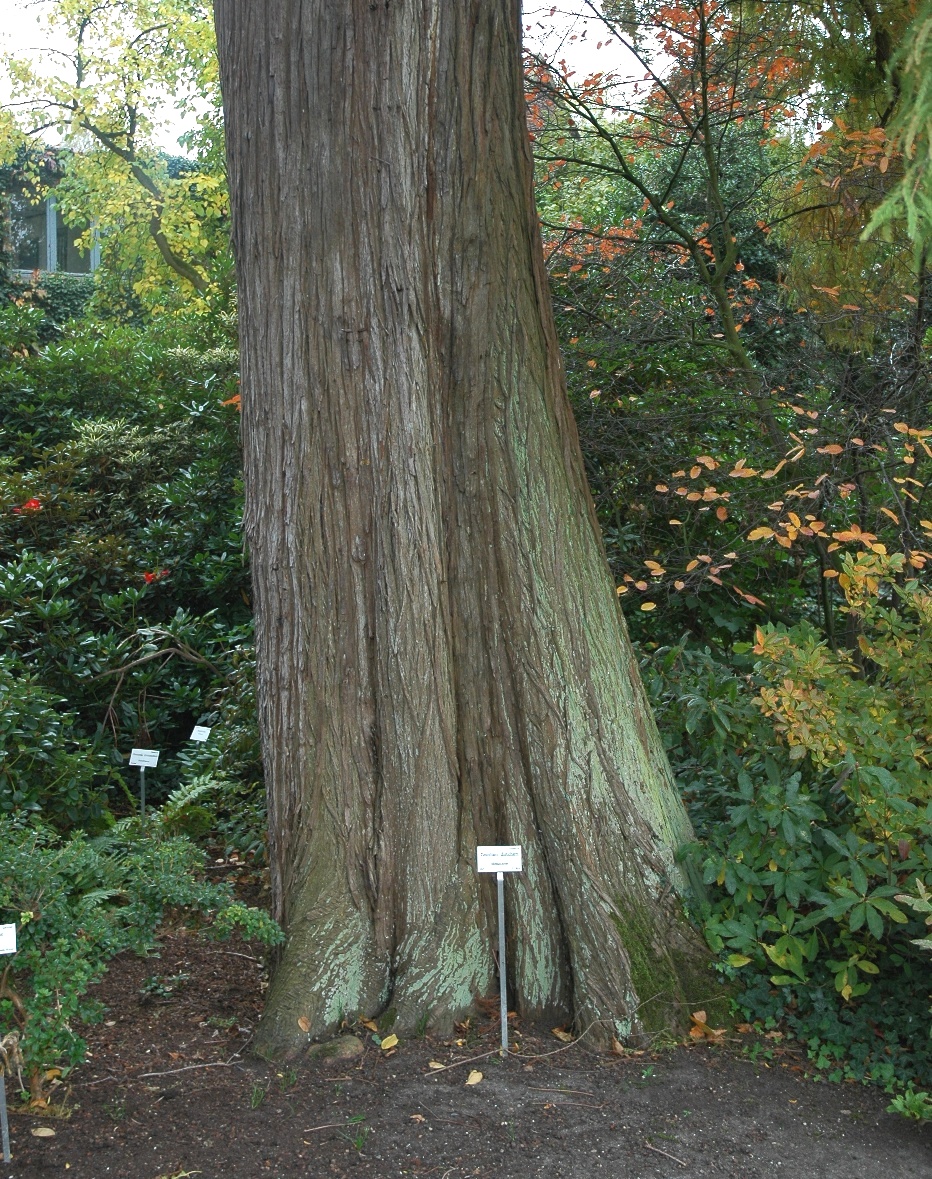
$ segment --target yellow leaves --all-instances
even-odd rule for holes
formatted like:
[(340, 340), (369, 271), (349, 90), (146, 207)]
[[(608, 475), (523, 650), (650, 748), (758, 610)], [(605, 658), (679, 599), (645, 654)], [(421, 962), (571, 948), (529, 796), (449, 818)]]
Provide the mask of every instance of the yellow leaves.
[(383, 1052), (386, 1052), (393, 1048), (397, 1047), (399, 1041), (397, 1035), (391, 1034), (381, 1040), (380, 1046)]
[(573, 1035), (564, 1028), (558, 1027), (551, 1029), (552, 1033), (560, 1042), (569, 1043), (573, 1041)]
[(646, 601), (641, 603), (640, 608), (641, 611), (648, 612), (656, 609), (656, 603), (652, 601)]
[(695, 465), (690, 469), (689, 476), (692, 480), (696, 478), (702, 473), (703, 468), (699, 465)]
[(686, 572), (690, 572), (697, 568), (699, 563), (697, 559), (692, 559), (686, 566)]
[(734, 478), (749, 478), (757, 475), (758, 473), (755, 469), (747, 467), (745, 459), (739, 459), (736, 463), (734, 467), (729, 473), (729, 477)]
[(767, 526), (759, 526), (751, 531), (748, 535), (748, 541), (754, 541), (769, 538), (774, 536), (774, 530)]
[(723, 522), (728, 519), (728, 509), (723, 506), (719, 506), (716, 510), (716, 516), (718, 520)]
[(822, 447), (817, 448), (817, 453), (821, 454), (834, 455), (842, 454), (844, 450), (842, 446), (836, 443), (832, 443)]
[(479, 1084), (483, 1079), (483, 1073), (478, 1070), (471, 1070), (468, 1075), (464, 1085), (471, 1086)]
[(665, 484), (661, 483), (656, 485), (655, 490), (661, 493), (665, 493), (669, 491), (669, 487)]
[(644, 564), (648, 569), (653, 577), (657, 577), (661, 576), (666, 572), (665, 568), (655, 561), (651, 559), (645, 559)]

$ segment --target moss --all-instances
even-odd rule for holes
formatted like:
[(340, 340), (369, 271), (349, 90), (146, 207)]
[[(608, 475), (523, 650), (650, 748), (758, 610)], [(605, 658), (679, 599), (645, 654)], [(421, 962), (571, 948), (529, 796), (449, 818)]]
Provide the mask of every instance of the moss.
[(646, 905), (631, 898), (619, 898), (614, 902), (622, 918), (614, 918), (630, 960), (632, 985), (639, 1002), (637, 1016), (644, 1030), (654, 1038), (666, 1033), (680, 1036), (688, 1030), (691, 1011), (705, 1009), (709, 1019), (719, 1026), (729, 1018), (729, 996), (712, 972), (708, 955), (695, 943), (682, 948), (672, 945), (657, 946), (658, 922)]

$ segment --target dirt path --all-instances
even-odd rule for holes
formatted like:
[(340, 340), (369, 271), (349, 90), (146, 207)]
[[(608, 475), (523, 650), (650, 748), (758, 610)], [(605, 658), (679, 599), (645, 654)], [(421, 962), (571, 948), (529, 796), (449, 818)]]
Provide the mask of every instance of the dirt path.
[[(697, 1045), (658, 1055), (606, 1057), (563, 1046), (550, 1034), (515, 1034), (520, 1052), (503, 1063), (496, 1055), (431, 1074), (430, 1061), (446, 1063), (480, 1055), (495, 1045), (495, 1030), (468, 1031), (461, 1045), (414, 1039), (387, 1056), (367, 1037), (362, 1053), (350, 1059), (316, 1059), (293, 1069), (277, 1069), (235, 1054), (245, 1048), (261, 1004), (261, 968), (246, 945), (211, 945), (183, 932), (164, 937), (160, 958), (117, 960), (98, 992), (108, 1009), (105, 1022), (90, 1029), (91, 1059), (72, 1077), (72, 1116), (66, 1120), (22, 1114), (12, 1115), (14, 1163), (0, 1167), (0, 1178), (66, 1176), (70, 1179), (153, 1179), (199, 1175), (207, 1179), (428, 1176), (438, 1179), (588, 1179), (602, 1175), (620, 1179), (735, 1177), (739, 1179), (932, 1179), (932, 1126), (916, 1126), (884, 1112), (887, 1099), (877, 1090), (805, 1080), (801, 1062), (788, 1053), (754, 1065), (731, 1047)], [(481, 1082), (466, 1085), (472, 1067), (483, 1074)], [(55, 1137), (36, 1137), (38, 1127), (52, 1128)]]

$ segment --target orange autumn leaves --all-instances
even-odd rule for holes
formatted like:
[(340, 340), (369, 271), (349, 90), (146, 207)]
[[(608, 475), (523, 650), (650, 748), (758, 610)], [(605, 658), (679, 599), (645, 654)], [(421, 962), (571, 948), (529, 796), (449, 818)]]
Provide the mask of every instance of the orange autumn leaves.
[[(818, 432), (814, 426), (789, 435), (793, 445), (784, 458), (769, 469), (760, 471), (743, 458), (729, 462), (709, 454), (701, 454), (653, 488), (658, 496), (681, 498), (686, 512), (668, 518), (667, 525), (687, 535), (693, 528), (691, 513), (714, 511), (718, 522), (736, 521), (729, 550), (688, 553), (673, 563), (668, 549), (642, 561), (644, 571), (624, 572), (616, 589), (620, 597), (632, 592), (646, 596), (639, 609), (647, 613), (657, 608), (657, 593), (696, 592), (708, 584), (725, 589), (751, 606), (766, 606), (765, 602), (732, 579), (743, 561), (753, 563), (752, 575), (759, 577), (762, 541), (793, 554), (794, 561), (808, 563), (819, 578), (831, 580), (842, 576), (838, 559), (844, 551), (865, 552), (881, 557), (900, 550), (907, 568), (920, 571), (932, 557), (932, 552), (920, 546), (924, 540), (932, 547), (932, 520), (912, 518), (925, 485), (915, 476), (917, 459), (932, 458), (932, 431), (898, 421), (873, 428), (873, 443), (857, 435), (842, 443), (806, 438)], [(765, 505), (771, 519), (748, 528), (747, 517), (761, 510), (753, 504), (759, 482), (771, 479), (807, 459), (801, 480), (784, 484), (780, 497)], [(723, 486), (723, 479), (743, 480), (750, 495), (736, 498), (732, 489)], [(881, 475), (869, 493), (865, 493), (864, 474), (868, 464)], [(794, 411), (815, 419), (819, 415), (790, 405)]]

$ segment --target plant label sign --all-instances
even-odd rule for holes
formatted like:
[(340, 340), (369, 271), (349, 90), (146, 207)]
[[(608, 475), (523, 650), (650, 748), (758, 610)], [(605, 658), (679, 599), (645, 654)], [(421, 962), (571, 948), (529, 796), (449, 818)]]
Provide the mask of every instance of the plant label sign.
[(190, 737), (190, 740), (197, 742), (206, 742), (209, 738), (211, 731), (211, 727), (198, 725), (194, 727)]
[(17, 928), (15, 924), (0, 924), (0, 955), (14, 954), (17, 950)]
[(477, 850), (477, 871), (481, 873), (486, 872), (523, 872), (522, 853), (522, 847), (505, 845), (478, 845)]
[(129, 767), (153, 768), (157, 766), (159, 758), (160, 751), (140, 748), (135, 748), (131, 750), (129, 762)]

